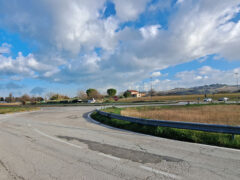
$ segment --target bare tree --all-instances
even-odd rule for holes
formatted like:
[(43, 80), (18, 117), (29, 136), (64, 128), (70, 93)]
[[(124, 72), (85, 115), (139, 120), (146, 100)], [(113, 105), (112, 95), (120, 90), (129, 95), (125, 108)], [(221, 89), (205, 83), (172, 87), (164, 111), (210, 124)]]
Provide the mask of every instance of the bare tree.
[(77, 93), (77, 97), (80, 99), (85, 100), (83, 99), (87, 99), (87, 94), (83, 91), (78, 91)]
[(15, 100), (15, 99), (12, 94), (13, 93), (9, 93), (9, 97), (6, 97), (5, 100), (7, 102), (14, 102)]
[(31, 97), (27, 94), (25, 94), (21, 96), (21, 100), (27, 102), (25, 101), (30, 101), (31, 99)]

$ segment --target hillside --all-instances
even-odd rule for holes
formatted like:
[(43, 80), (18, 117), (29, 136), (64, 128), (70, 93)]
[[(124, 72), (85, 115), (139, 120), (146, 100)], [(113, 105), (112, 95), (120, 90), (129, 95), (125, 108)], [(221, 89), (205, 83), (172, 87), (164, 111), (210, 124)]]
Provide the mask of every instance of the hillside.
[(206, 94), (219, 93), (228, 93), (239, 92), (239, 90), (236, 85), (217, 84), (212, 84), (210, 85), (200, 86), (188, 88), (176, 88), (171, 90), (165, 91), (161, 91), (160, 94), (167, 95), (172, 95), (170, 94), (179, 95), (202, 94), (208, 93)]

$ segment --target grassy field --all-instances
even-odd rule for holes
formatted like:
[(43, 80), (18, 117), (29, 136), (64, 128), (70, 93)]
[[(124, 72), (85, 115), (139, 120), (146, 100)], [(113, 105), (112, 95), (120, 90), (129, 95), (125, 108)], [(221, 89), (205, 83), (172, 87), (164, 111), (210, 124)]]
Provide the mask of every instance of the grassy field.
[(10, 106), (17, 106), (22, 104), (19, 102), (14, 102), (12, 103), (0, 103), (0, 106), (7, 106), (5, 105)]
[[(240, 149), (240, 135), (235, 135), (235, 137), (233, 140), (231, 134), (213, 133), (205, 132), (190, 130), (185, 130), (181, 129), (171, 128), (157, 126), (150, 126), (138, 124), (116, 119), (111, 118), (104, 116), (101, 115), (95, 112), (90, 116), (94, 119), (104, 124), (106, 124), (115, 127), (132, 131), (151, 135), (161, 137), (178, 140), (183, 141), (213, 145), (225, 147), (235, 148)], [(115, 112), (116, 113), (121, 111), (118, 109), (112, 109), (111, 112)]]
[(207, 123), (214, 124), (236, 125), (240, 125), (240, 105), (226, 105), (221, 104), (217, 105), (201, 105), (179, 106), (156, 106), (134, 107), (121, 109), (121, 115), (135, 117), (151, 119), (162, 120), (180, 121), (189, 122)]
[[(197, 98), (200, 98), (201, 102), (204, 98), (204, 95), (169, 95), (167, 96), (156, 96), (150, 97), (132, 98), (123, 98), (118, 100), (118, 102), (136, 102), (153, 101), (197, 101)], [(217, 94), (211, 95), (213, 94), (209, 94), (206, 96), (215, 100), (218, 100), (219, 98), (226, 97), (230, 98), (230, 100), (234, 100), (234, 101), (238, 99), (239, 96), (240, 98), (240, 93), (226, 93), (222, 94)]]
[(0, 114), (12, 113), (17, 112), (30, 111), (37, 110), (40, 108), (32, 107), (19, 107), (21, 106), (17, 107), (1, 107), (0, 105)]

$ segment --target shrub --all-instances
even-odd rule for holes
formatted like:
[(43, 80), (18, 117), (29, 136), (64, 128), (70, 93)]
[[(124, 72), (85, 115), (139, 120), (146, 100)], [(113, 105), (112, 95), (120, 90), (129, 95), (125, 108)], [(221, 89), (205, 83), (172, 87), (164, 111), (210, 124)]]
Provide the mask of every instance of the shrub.
[(117, 90), (112, 88), (111, 88), (107, 90), (107, 94), (111, 97), (115, 96), (117, 92)]
[(131, 97), (131, 92), (127, 91), (125, 91), (123, 95), (125, 98), (130, 97)]

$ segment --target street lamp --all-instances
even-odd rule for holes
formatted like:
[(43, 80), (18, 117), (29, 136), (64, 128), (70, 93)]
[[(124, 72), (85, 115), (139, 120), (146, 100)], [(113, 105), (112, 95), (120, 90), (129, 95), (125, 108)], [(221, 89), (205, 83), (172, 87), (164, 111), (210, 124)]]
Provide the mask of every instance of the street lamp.
[(236, 75), (237, 85), (237, 92), (238, 90), (238, 77), (239, 73), (237, 72), (234, 74)]

